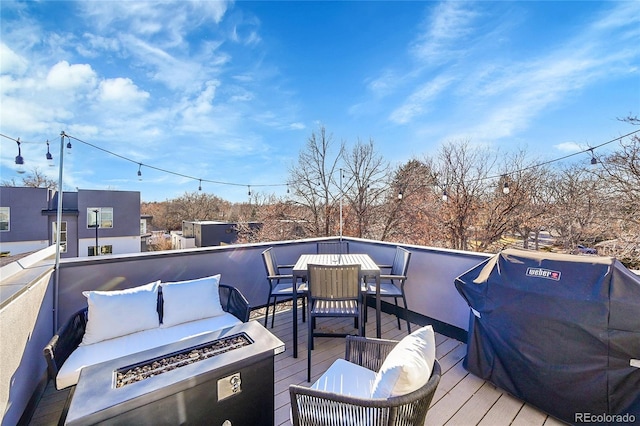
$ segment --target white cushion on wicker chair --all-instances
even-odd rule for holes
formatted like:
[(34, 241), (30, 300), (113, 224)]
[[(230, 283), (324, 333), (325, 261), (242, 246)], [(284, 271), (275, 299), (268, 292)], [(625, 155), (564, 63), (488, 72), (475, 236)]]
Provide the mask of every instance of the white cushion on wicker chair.
[(356, 397), (370, 398), (374, 381), (376, 377), (376, 372), (342, 359), (337, 359), (311, 387), (314, 389)]
[(404, 337), (392, 350), (387, 356), (375, 378), (372, 395), (373, 398), (385, 398), (402, 395), (415, 391), (426, 384), (431, 375), (435, 358), (435, 336), (432, 326), (425, 326)]

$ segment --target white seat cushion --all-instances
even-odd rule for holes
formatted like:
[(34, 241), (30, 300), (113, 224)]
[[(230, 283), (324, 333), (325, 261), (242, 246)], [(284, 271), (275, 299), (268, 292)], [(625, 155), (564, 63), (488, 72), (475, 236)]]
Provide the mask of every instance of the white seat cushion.
[(372, 391), (372, 387), (376, 377), (376, 372), (342, 359), (337, 359), (312, 386), (311, 388), (355, 397), (370, 398)]
[(167, 328), (155, 328), (88, 345), (79, 346), (68, 358), (61, 367), (56, 378), (56, 386), (58, 390), (77, 384), (81, 369), (85, 367), (178, 341), (209, 332), (218, 330), (240, 324), (240, 320), (233, 315), (225, 312), (221, 315), (196, 321), (188, 322)]
[(432, 326), (425, 326), (415, 331), (401, 340), (386, 357), (376, 377), (373, 387), (372, 398), (388, 398), (392, 396), (404, 395), (414, 391), (425, 385), (430, 378), (435, 358), (435, 336)]

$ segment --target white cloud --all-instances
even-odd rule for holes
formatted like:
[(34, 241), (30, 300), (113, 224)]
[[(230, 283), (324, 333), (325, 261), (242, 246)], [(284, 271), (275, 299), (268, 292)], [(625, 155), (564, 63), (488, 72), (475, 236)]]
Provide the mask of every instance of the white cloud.
[(2, 59), (0, 62), (0, 73), (6, 74), (19, 75), (24, 74), (27, 70), (28, 64), (28, 60), (15, 52), (4, 43), (0, 41), (0, 56)]
[(128, 104), (141, 102), (149, 98), (149, 93), (138, 88), (130, 78), (116, 78), (114, 79), (108, 79), (101, 82), (98, 89), (98, 98), (101, 102), (116, 103), (120, 104), (124, 103)]
[(73, 90), (86, 90), (95, 87), (97, 80), (97, 76), (89, 64), (77, 64), (71, 65), (66, 61), (61, 61), (54, 65), (49, 71), (46, 78), (46, 85), (50, 88), (57, 90), (62, 90), (66, 91)]
[(580, 152), (584, 150), (578, 143), (574, 142), (565, 142), (558, 144), (554, 145), (554, 148), (560, 151), (569, 153), (576, 152)]
[(473, 22), (480, 15), (475, 11), (469, 8), (470, 2), (460, 2), (446, 1), (438, 4), (434, 9), (433, 14), (425, 21), (425, 29), (412, 44), (411, 49), (414, 55), (422, 61), (435, 64), (452, 57), (456, 53), (464, 49), (467, 44), (460, 42), (473, 32)]
[(444, 76), (439, 76), (434, 79), (424, 84), (411, 94), (404, 104), (394, 110), (390, 116), (390, 120), (399, 124), (406, 124), (416, 117), (425, 114), (429, 109), (431, 104), (437, 99), (439, 95), (451, 85), (453, 81), (452, 77)]
[(305, 123), (296, 122), (295, 123), (291, 123), (289, 127), (293, 130), (303, 130), (307, 127), (303, 124)]

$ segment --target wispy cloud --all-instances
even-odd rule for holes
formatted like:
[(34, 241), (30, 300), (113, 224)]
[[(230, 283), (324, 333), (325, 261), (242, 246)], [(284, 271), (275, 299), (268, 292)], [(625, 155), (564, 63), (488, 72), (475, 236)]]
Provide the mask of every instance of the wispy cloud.
[(411, 52), (422, 62), (436, 65), (453, 57), (462, 52), (467, 44), (461, 42), (474, 33), (474, 22), (479, 16), (473, 3), (448, 1), (437, 4), (424, 23), (424, 28), (410, 47)]
[(390, 116), (390, 120), (398, 124), (406, 124), (416, 117), (425, 114), (429, 109), (431, 104), (437, 100), (440, 94), (446, 90), (452, 83), (453, 79), (448, 76), (439, 76), (432, 80), (422, 85), (408, 97), (408, 99), (398, 108), (393, 111)]

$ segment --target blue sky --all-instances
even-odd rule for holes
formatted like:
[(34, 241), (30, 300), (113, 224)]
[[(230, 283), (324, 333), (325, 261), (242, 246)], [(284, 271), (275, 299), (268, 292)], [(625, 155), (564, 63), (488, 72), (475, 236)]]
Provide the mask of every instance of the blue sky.
[[(323, 124), (336, 142), (374, 141), (376, 150), (394, 165), (435, 153), (443, 143), (464, 140), (504, 152), (524, 148), (537, 159), (548, 160), (591, 147), (636, 130), (616, 118), (640, 114), (640, 1), (419, 2), (354, 1), (348, 2), (269, 1), (253, 2), (136, 2), (132, 1), (52, 2), (0, 2), (0, 134), (25, 142), (21, 146), (27, 172), (35, 166), (57, 180), (57, 167), (46, 167), (46, 139), (57, 162), (61, 131), (125, 158), (116, 157), (72, 139), (73, 151), (64, 158), (64, 188), (139, 190), (143, 201), (164, 201), (198, 189), (200, 178), (203, 190), (231, 201), (247, 201), (247, 190), (285, 195), (288, 172), (311, 134)], [(15, 171), (16, 142), (0, 137), (2, 179), (21, 178)], [(146, 165), (197, 178), (190, 179), (154, 170)], [(232, 183), (236, 185), (212, 184), (208, 180)], [(143, 180), (137, 178), (140, 162)]]

